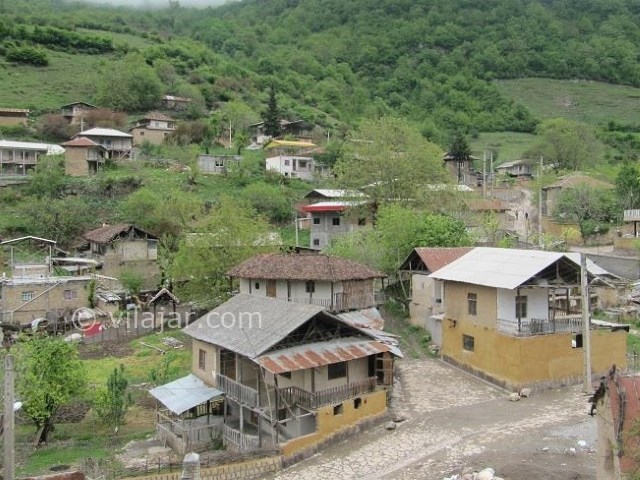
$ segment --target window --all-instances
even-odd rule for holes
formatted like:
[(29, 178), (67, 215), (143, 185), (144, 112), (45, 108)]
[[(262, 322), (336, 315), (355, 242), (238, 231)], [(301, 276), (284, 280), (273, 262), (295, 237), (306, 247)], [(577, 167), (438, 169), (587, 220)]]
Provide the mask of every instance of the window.
[(155, 240), (149, 239), (151, 240), (147, 240), (147, 245), (148, 249), (154, 250), (157, 249), (157, 240)]
[(25, 291), (21, 292), (21, 301), (28, 301), (32, 300), (34, 296), (34, 292), (32, 291)]
[(145, 132), (143, 131), (141, 131), (139, 132), (140, 136), (145, 136)]
[(474, 338), (473, 336), (465, 335), (463, 333), (463, 348), (464, 350), (473, 352), (474, 350)]
[(70, 290), (64, 290), (64, 299), (67, 300), (71, 300), (76, 299), (78, 298), (78, 294), (77, 290), (72, 290), (68, 289)]
[(322, 222), (321, 221), (320, 217), (313, 217), (313, 223), (314, 225), (318, 225)]
[(332, 220), (332, 224), (335, 226), (339, 226), (340, 224), (340, 217), (333, 217)]
[(320, 239), (314, 239), (313, 241), (313, 245), (316, 246), (320, 246)]
[(290, 379), (292, 378), (292, 374), (289, 370), (289, 372), (284, 372), (280, 374), (281, 376), (285, 378)]
[(572, 341), (572, 348), (582, 348), (583, 346), (583, 335), (581, 334), (577, 334), (573, 336)]
[(477, 315), (477, 294), (475, 293), (468, 293), (467, 297), (468, 303), (468, 314), (473, 316)]
[(516, 318), (522, 319), (527, 317), (527, 296), (522, 296), (518, 295), (515, 299), (515, 312)]
[(299, 160), (298, 163), (299, 168), (305, 169), (306, 167), (307, 169), (307, 162), (302, 160)]
[(335, 405), (333, 409), (333, 415), (339, 415), (343, 414), (343, 404), (337, 404), (339, 405)]
[(362, 399), (359, 397), (354, 399), (354, 409), (359, 409), (361, 407), (362, 403)]
[(309, 293), (314, 293), (315, 291), (315, 282), (313, 281), (307, 281), (306, 284), (306, 292)]
[(255, 282), (254, 287), (257, 290), (261, 289), (260, 288), (260, 284), (259, 282)]
[(347, 362), (337, 362), (339, 363), (328, 364), (328, 379), (331, 380), (336, 379), (343, 378), (347, 376)]
[(288, 160), (284, 160), (284, 166), (288, 166), (290, 165), (290, 161)]
[(198, 360), (198, 367), (201, 371), (206, 369), (206, 351), (199, 349)]

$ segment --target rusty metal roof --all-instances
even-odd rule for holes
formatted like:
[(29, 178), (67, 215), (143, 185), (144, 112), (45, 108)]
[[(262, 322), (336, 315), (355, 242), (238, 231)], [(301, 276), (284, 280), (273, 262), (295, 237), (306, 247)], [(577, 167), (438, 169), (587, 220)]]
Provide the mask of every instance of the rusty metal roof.
[(390, 347), (377, 341), (355, 337), (348, 337), (325, 342), (319, 342), (278, 350), (261, 355), (255, 360), (269, 372), (276, 374), (305, 369), (367, 357), (371, 355), (390, 351)]
[[(472, 250), (475, 247), (417, 247), (409, 255), (398, 270), (421, 270), (430, 273), (434, 272), (454, 261)], [(418, 264), (421, 262), (424, 266), (424, 268)]]
[(357, 328), (368, 328), (378, 330), (383, 330), (385, 321), (377, 308), (373, 307), (367, 309), (357, 310), (338, 314), (338, 316), (347, 323)]

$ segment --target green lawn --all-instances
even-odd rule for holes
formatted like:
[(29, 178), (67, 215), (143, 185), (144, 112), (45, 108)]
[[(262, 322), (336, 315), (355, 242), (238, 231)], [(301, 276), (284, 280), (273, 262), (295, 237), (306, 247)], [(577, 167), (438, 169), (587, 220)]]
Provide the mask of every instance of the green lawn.
[[(484, 152), (487, 152), (487, 171), (489, 168), (489, 150), (497, 151), (497, 157), (494, 153), (494, 166), (507, 161), (521, 159), (523, 155), (536, 141), (536, 136), (531, 134), (514, 132), (488, 132), (479, 134), (478, 138), (471, 139), (470, 146), (474, 155), (482, 159)], [(477, 164), (477, 168), (482, 168), (482, 161)]]
[(527, 78), (514, 80), (503, 80), (495, 82), (502, 93), (529, 108), (532, 113), (541, 119), (548, 118), (561, 117), (596, 125), (606, 125), (611, 119), (621, 123), (638, 124), (638, 110), (640, 106), (640, 89), (631, 87), (584, 80), (559, 80), (540, 78)]

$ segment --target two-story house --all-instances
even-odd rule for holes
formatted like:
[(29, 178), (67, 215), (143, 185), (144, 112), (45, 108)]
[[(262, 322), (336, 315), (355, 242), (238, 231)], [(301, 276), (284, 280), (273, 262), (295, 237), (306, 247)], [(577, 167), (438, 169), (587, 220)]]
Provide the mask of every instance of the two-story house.
[(309, 216), (310, 236), (310, 248), (320, 250), (330, 245), (333, 239), (339, 236), (352, 233), (357, 230), (372, 225), (373, 219), (373, 213), (366, 200), (339, 200), (333, 201), (320, 202), (301, 207), (301, 210)]
[(522, 159), (518, 160), (505, 162), (495, 167), (496, 172), (507, 174), (515, 178), (524, 179), (532, 179), (536, 174), (537, 161), (534, 159)]
[(133, 272), (144, 279), (142, 288), (147, 289), (155, 288), (158, 284), (160, 279), (160, 272), (158, 262), (158, 240), (156, 236), (134, 225), (123, 223), (125, 224), (106, 225), (85, 233), (83, 237), (88, 243), (87, 257), (98, 261), (100, 265), (99, 269), (103, 275), (111, 277), (120, 278), (124, 272)]
[(411, 291), (409, 307), (411, 323), (427, 329), (430, 333), (435, 344), (440, 346), (442, 342), (442, 322), (444, 310), (443, 300), (443, 282), (429, 276), (446, 265), (456, 260), (470, 251), (474, 247), (453, 247), (449, 248), (441, 247), (420, 247), (414, 249), (403, 262), (399, 269), (400, 273), (405, 273), (409, 276)]
[[(302, 120), (293, 120), (281, 119), (279, 121), (281, 136), (293, 137), (298, 140), (311, 141), (312, 133), (316, 125)], [(271, 136), (267, 135), (264, 121), (247, 126), (251, 137), (252, 143), (256, 145), (263, 145), (269, 142), (272, 138)]]
[(315, 159), (306, 153), (317, 146), (310, 142), (305, 141), (271, 140), (264, 148), (269, 151), (269, 155), (266, 159), (266, 170), (276, 172), (286, 177), (293, 178), (297, 178), (308, 181), (313, 180), (315, 172)]
[(139, 120), (136, 123), (129, 131), (133, 136), (133, 146), (139, 146), (144, 142), (148, 142), (157, 145), (163, 144), (166, 138), (168, 138), (175, 129), (175, 122), (173, 118), (158, 112), (152, 112), (147, 114)]
[(28, 124), (28, 119), (30, 110), (26, 109), (16, 108), (8, 108), (0, 107), (0, 126), (16, 126), (21, 125), (26, 127)]
[(183, 330), (192, 338), (193, 357), (192, 374), (175, 382), (154, 389), (150, 392), (161, 404), (158, 414), (158, 436), (180, 453), (200, 448), (213, 437), (221, 435), (227, 448), (243, 451), (261, 448), (279, 448), (284, 457), (312, 454), (347, 431), (352, 431), (380, 418), (387, 410), (387, 390), (392, 384), (394, 348), (362, 329), (358, 329), (320, 307), (241, 293), (206, 314)]
[(31, 142), (27, 142), (4, 140), (0, 140), (0, 175), (25, 175), (34, 170), (41, 156), (52, 155), (58, 155), (64, 153), (64, 148), (58, 145)]
[(89, 112), (98, 108), (94, 105), (85, 102), (79, 101), (81, 102), (75, 102), (63, 105), (60, 107), (61, 113), (68, 122), (73, 125), (80, 123), (84, 120)]
[(104, 166), (105, 158), (107, 154), (106, 149), (97, 143), (85, 137), (79, 137), (61, 144), (65, 149), (65, 174), (72, 176), (86, 176), (95, 174)]
[(116, 159), (121, 158), (131, 158), (132, 154), (133, 140), (133, 136), (127, 133), (108, 128), (91, 128), (91, 129), (83, 131), (73, 136), (72, 139), (76, 139), (84, 137), (92, 141), (105, 148), (108, 158)]
[[(581, 311), (567, 302), (564, 308), (559, 308), (558, 298), (570, 295), (580, 287), (580, 266), (564, 254), (556, 252), (478, 247), (431, 274), (431, 278), (444, 283), (443, 298), (444, 312), (441, 353), (444, 359), (495, 383), (515, 390), (527, 386), (541, 388), (580, 382), (583, 374), (583, 328)], [(622, 368), (626, 365), (626, 326), (590, 319), (591, 364), (594, 375), (602, 375), (614, 363)], [(589, 272), (589, 282), (595, 277)]]
[(241, 293), (282, 299), (294, 303), (305, 303), (323, 307), (332, 312), (363, 309), (378, 306), (382, 301), (379, 282), (385, 275), (357, 262), (344, 258), (318, 254), (277, 254), (273, 253), (254, 256), (228, 271), (229, 276), (239, 281), (239, 289)]

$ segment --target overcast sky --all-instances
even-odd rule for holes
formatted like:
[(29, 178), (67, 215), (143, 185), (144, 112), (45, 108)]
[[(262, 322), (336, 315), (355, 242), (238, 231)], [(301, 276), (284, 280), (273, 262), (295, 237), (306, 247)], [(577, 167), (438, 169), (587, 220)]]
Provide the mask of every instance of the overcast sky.
[[(169, 2), (168, 0), (81, 0), (87, 3), (116, 5), (123, 6), (158, 7), (163, 8), (168, 6)], [(220, 5), (228, 2), (228, 0), (179, 0), (180, 6), (196, 6), (203, 7)]]

